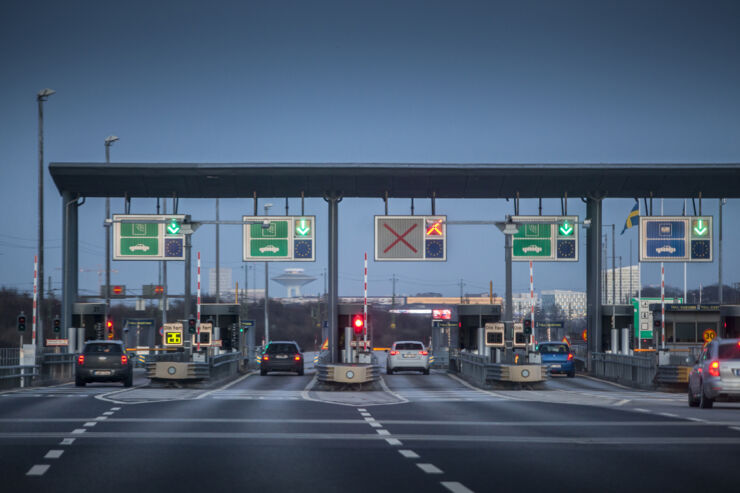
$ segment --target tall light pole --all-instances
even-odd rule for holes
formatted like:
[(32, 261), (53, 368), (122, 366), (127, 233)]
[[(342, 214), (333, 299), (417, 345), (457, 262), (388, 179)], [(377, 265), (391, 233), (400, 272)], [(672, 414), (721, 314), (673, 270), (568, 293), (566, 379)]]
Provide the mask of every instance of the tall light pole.
[[(106, 217), (105, 226), (105, 255), (106, 271), (105, 294), (105, 314), (106, 328), (108, 327), (107, 322), (110, 317), (110, 289), (111, 281), (110, 277), (111, 269), (111, 253), (110, 249), (111, 245), (110, 198), (106, 196), (105, 207), (105, 213)], [(120, 139), (116, 136), (111, 135), (105, 138), (104, 142), (105, 150), (106, 164), (110, 164), (110, 147), (114, 142)]]
[(44, 160), (43, 151), (43, 103), (51, 95), (56, 92), (51, 89), (47, 88), (38, 92), (37, 96), (38, 110), (38, 150), (39, 154), (38, 171), (38, 278), (42, 280), (42, 288), (38, 293), (38, 301), (36, 317), (37, 321), (37, 340), (41, 342), (37, 346), (37, 352), (40, 352), (43, 347), (44, 335), (44, 292), (43, 288), (44, 270), (44, 235), (43, 208), (44, 204), (43, 197), (43, 164)]
[[(268, 309), (269, 301), (269, 262), (265, 261), (265, 293), (264, 314), (265, 326), (264, 335), (266, 344), (269, 344), (269, 307)], [(269, 210), (273, 204), (271, 203), (265, 203), (264, 206), (265, 216), (269, 216)]]

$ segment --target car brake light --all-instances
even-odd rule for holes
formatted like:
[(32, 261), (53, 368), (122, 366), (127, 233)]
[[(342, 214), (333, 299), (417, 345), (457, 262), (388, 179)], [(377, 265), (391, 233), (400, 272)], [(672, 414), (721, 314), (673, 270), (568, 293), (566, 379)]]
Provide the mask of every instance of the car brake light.
[(708, 372), (711, 376), (718, 377), (720, 376), (719, 367), (719, 361), (712, 361), (709, 366), (709, 368)]
[(424, 350), (423, 350), (418, 353), (421, 355), (428, 355), (428, 351)]
[(397, 351), (390, 351), (390, 353), (389, 353), (391, 356), (399, 354), (399, 352)]
[(574, 357), (573, 353), (569, 353), (567, 359), (569, 361), (573, 359)]
[(121, 355), (121, 364), (123, 365), (127, 365), (128, 359), (126, 355)]
[(77, 361), (78, 365), (83, 365), (84, 363), (84, 359), (85, 359), (84, 355), (80, 354), (81, 355), (78, 355)]
[(269, 356), (267, 355), (263, 355), (262, 358), (263, 361), (265, 361), (269, 360)]
[(301, 360), (301, 356), (299, 355), (297, 355), (294, 357), (295, 361), (299, 361)]

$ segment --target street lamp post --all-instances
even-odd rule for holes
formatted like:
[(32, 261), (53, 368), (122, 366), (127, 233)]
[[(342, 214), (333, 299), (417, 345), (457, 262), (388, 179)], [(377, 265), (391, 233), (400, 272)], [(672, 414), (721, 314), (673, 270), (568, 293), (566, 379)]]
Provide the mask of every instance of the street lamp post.
[[(105, 207), (105, 213), (106, 217), (105, 226), (105, 239), (106, 271), (105, 294), (105, 312), (106, 328), (110, 315), (110, 289), (111, 281), (110, 277), (111, 271), (111, 245), (110, 198), (106, 196)], [(110, 164), (110, 147), (114, 142), (120, 139), (116, 136), (111, 135), (105, 138), (104, 142), (105, 150), (106, 164)]]
[(41, 281), (42, 288), (38, 292), (38, 301), (36, 317), (37, 321), (37, 340), (41, 342), (36, 347), (37, 352), (41, 352), (43, 346), (44, 336), (44, 309), (44, 292), (43, 288), (44, 270), (44, 243), (43, 198), (43, 163), (44, 159), (43, 152), (43, 102), (47, 100), (48, 96), (55, 94), (54, 90), (46, 88), (38, 92), (37, 96), (38, 110), (38, 151), (39, 155), (38, 170), (38, 277)]
[[(264, 316), (265, 326), (264, 330), (265, 344), (269, 344), (270, 339), (269, 338), (269, 262), (265, 261), (265, 291)], [(264, 206), (265, 216), (269, 215), (269, 210), (272, 206), (272, 203), (265, 203)]]

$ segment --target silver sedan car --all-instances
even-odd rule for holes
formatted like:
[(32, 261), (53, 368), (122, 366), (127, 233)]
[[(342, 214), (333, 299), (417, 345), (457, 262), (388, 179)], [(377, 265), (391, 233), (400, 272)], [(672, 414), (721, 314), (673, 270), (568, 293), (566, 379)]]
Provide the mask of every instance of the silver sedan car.
[(715, 339), (705, 346), (689, 376), (688, 391), (688, 402), (691, 407), (711, 408), (715, 401), (740, 401), (740, 339)]
[(422, 342), (416, 341), (395, 341), (388, 352), (387, 363), (387, 374), (391, 375), (396, 371), (420, 371), (427, 376), (430, 370), (429, 354)]

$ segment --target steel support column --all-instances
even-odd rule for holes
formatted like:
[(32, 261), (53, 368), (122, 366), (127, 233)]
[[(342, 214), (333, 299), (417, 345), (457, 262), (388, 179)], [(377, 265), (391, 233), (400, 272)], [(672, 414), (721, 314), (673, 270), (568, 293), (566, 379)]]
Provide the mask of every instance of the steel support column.
[(192, 270), (191, 253), (192, 249), (191, 234), (185, 234), (185, 255), (184, 278), (184, 298), (183, 309), (184, 307), (183, 319), (188, 320), (192, 314), (191, 283), (192, 285)]
[(513, 320), (512, 291), (512, 235), (508, 234), (505, 234), (505, 284), (506, 294), (505, 303), (504, 322), (510, 322)]
[(586, 217), (591, 221), (588, 229), (586, 246), (587, 254), (586, 274), (587, 278), (587, 332), (588, 348), (590, 352), (602, 352), (601, 290), (601, 281), (602, 263), (601, 259), (602, 237), (602, 198), (588, 197), (586, 203), (587, 208)]
[(338, 203), (342, 200), (338, 194), (326, 195), (325, 199), (328, 203), (328, 220), (329, 224), (328, 233), (328, 311), (328, 319), (330, 358), (331, 363), (338, 363), (338, 350), (337, 346), (338, 340)]
[(62, 215), (63, 229), (62, 252), (62, 291), (62, 338), (68, 338), (68, 330), (71, 325), (73, 307), (78, 295), (78, 275), (79, 271), (78, 262), (78, 208), (76, 195), (66, 191), (62, 195)]

